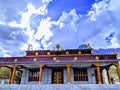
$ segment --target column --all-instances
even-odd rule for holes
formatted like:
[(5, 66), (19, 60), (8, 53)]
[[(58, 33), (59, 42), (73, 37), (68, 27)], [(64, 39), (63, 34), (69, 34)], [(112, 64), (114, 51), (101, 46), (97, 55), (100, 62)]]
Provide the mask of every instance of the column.
[(111, 83), (110, 79), (109, 68), (106, 68), (106, 69), (108, 80), (109, 85)]
[(43, 68), (42, 70), (43, 65), (38, 66), (40, 67), (39, 70), (39, 84), (43, 83), (42, 82), (42, 72)]
[(117, 71), (119, 80), (120, 82), (120, 68), (118, 64), (117, 69)]
[(14, 84), (14, 80), (16, 72), (16, 66), (13, 66), (12, 74), (11, 78), (10, 82), (11, 80), (10, 84)]
[(102, 83), (101, 78), (100, 70), (99, 65), (96, 65), (97, 72), (97, 76), (98, 84), (101, 84)]
[(10, 85), (11, 83), (12, 73), (13, 69), (10, 69), (11, 73), (10, 71), (9, 82)]
[(67, 65), (67, 76), (68, 84), (70, 84), (70, 66), (72, 65)]

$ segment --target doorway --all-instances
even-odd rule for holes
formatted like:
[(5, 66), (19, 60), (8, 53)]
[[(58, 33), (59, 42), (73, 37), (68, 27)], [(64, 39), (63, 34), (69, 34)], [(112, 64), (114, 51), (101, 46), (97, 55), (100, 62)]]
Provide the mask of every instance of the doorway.
[(63, 84), (63, 70), (61, 69), (53, 69), (52, 72), (52, 84)]

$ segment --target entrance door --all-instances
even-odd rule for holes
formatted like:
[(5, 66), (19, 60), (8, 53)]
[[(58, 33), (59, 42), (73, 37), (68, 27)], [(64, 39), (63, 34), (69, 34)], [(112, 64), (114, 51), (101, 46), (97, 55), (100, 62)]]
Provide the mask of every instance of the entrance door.
[(63, 82), (63, 70), (53, 70), (52, 75), (52, 83), (55, 84), (62, 84)]

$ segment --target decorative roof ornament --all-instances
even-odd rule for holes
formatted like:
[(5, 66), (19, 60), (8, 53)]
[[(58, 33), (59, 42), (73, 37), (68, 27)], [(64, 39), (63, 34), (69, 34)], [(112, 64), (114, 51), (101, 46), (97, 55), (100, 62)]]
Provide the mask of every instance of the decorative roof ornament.
[(58, 59), (55, 57), (53, 57), (54, 62), (56, 60)]
[(28, 51), (29, 51), (34, 47), (32, 45), (28, 45)]
[(63, 51), (64, 49), (59, 45), (61, 44), (57, 44), (54, 50), (57, 51)]
[(87, 45), (88, 49), (92, 48), (91, 47), (89, 42)]
[(79, 56), (81, 53), (81, 51), (78, 51)]
[(47, 52), (47, 55), (50, 55), (50, 52)]
[(74, 57), (74, 60), (78, 60), (78, 57)]
[(57, 51), (58, 50), (60, 49), (60, 45), (58, 43), (56, 46)]
[(95, 59), (98, 60), (99, 60), (99, 56), (96, 56)]

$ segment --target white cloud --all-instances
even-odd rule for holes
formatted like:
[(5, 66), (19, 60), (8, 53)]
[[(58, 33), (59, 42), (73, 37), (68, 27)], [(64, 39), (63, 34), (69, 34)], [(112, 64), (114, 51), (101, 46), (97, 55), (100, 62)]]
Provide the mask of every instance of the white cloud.
[[(34, 36), (34, 37), (36, 40), (40, 40), (41, 38), (41, 42), (45, 50), (49, 45), (51, 43), (47, 43), (47, 41), (49, 41), (52, 36), (53, 35), (51, 31), (50, 32), (51, 24), (53, 22), (50, 22), (50, 18), (49, 17), (45, 19), (42, 19), (39, 26), (38, 25), (38, 29)], [(48, 44), (48, 45), (47, 46), (47, 44)]]
[[(1, 41), (0, 46), (1, 44), (2, 48), (3, 51), (1, 53), (3, 52), (5, 56), (11, 55), (20, 54), (20, 52), (27, 50), (27, 48), (28, 44), (32, 45), (34, 50), (38, 49), (42, 49), (41, 46), (45, 48), (49, 45), (52, 43), (49, 43), (45, 42), (49, 40), (49, 34), (50, 36), (52, 35), (50, 31), (48, 30), (46, 30), (47, 32), (42, 34), (44, 38), (43, 37), (41, 42), (40, 40), (35, 38), (34, 35), (36, 33), (36, 29), (35, 31), (31, 26), (31, 24), (30, 20), (33, 14), (34, 15), (40, 15), (44, 17), (45, 15), (46, 17), (47, 11), (47, 6), (51, 0), (41, 0), (39, 5), (41, 6), (37, 7), (31, 3), (28, 3), (26, 8), (24, 8), (24, 11), (21, 11), (17, 10), (20, 12), (16, 14), (19, 15), (20, 21), (15, 19), (10, 19), (14, 21), (9, 21), (6, 23), (2, 21), (0, 21), (0, 25), (5, 25), (9, 28), (12, 28), (10, 32), (9, 34), (11, 35), (4, 35), (4, 37), (9, 37), (7, 38), (11, 37), (10, 40), (6, 40), (5, 39), (5, 43), (9, 44), (9, 46), (4, 45), (3, 47), (2, 44), (2, 43)], [(39, 28), (37, 29), (47, 29), (47, 27), (44, 26), (46, 25), (41, 23), (40, 25), (41, 27), (37, 26), (35, 26)], [(25, 40), (23, 41), (19, 40), (22, 38), (23, 39)], [(13, 29), (15, 28), (16, 31), (12, 30)], [(17, 44), (15, 40), (17, 40), (18, 43)], [(17, 49), (13, 50), (13, 47)], [(6, 32), (8, 31), (4, 31), (3, 34)], [(49, 29), (49, 25), (48, 24), (48, 29)], [(41, 31), (40, 33), (44, 31), (42, 30)], [(17, 36), (19, 39), (18, 41)], [(44, 28), (41, 28), (42, 26)], [(44, 23), (44, 18), (43, 21)], [(20, 33), (15, 33), (18, 32)], [(33, 22), (35, 22), (34, 20)], [(39, 31), (41, 30), (37, 30)], [(3, 42), (4, 40), (2, 40)], [(1, 56), (3, 56), (2, 54)], [(3, 26), (2, 27), (3, 29)]]
[(0, 57), (9, 57), (10, 55), (9, 56), (9, 51), (5, 50), (0, 46), (0, 52), (1, 50)]
[(65, 25), (69, 23), (69, 27), (72, 26), (73, 30), (77, 31), (76, 30), (76, 21), (78, 20), (80, 16), (78, 15), (77, 14), (75, 9), (74, 9), (69, 12), (70, 13), (63, 12), (61, 16), (57, 22), (56, 21), (56, 25), (59, 25), (60, 28), (67, 26)]
[(52, 27), (51, 31), (53, 32), (53, 35), (51, 39), (49, 40), (52, 42), (52, 46), (50, 47), (54, 47), (56, 44), (60, 44), (64, 47), (62, 48), (75, 48), (79, 46), (80, 44), (79, 32), (80, 30), (78, 28), (78, 22), (81, 18), (81, 15), (77, 14), (75, 9), (74, 9), (69, 12), (68, 13), (63, 11), (63, 12), (59, 19), (57, 20), (59, 21), (52, 21)]
[[(45, 14), (46, 10), (45, 6), (41, 6), (40, 8), (36, 9), (35, 6), (31, 5), (33, 4), (28, 4), (26, 10), (26, 12), (22, 12), (18, 13), (21, 15), (21, 21), (22, 22), (18, 23), (15, 21), (9, 23), (10, 26), (15, 27), (25, 28), (29, 28), (30, 26), (30, 19), (31, 15), (36, 14), (41, 14), (41, 15)], [(45, 9), (45, 13), (44, 11)]]
[(93, 5), (91, 9), (91, 11), (89, 11), (88, 16), (92, 17), (91, 18), (91, 20), (95, 21), (97, 16), (101, 15), (101, 13), (105, 13), (108, 8), (108, 6), (109, 6), (107, 2), (109, 0), (103, 0), (99, 2), (94, 4)]
[[(77, 14), (75, 10), (71, 10), (69, 13), (63, 12), (61, 16), (58, 21), (54, 22), (55, 24), (53, 25), (58, 25), (52, 29), (53, 33), (53, 38), (55, 38), (50, 41), (52, 42), (54, 46), (56, 42), (57, 43), (61, 44), (66, 48), (74, 48), (82, 44), (90, 42), (93, 48), (97, 48), (95, 49), (102, 48), (107, 48), (111, 47), (113, 48), (118, 47), (120, 46), (118, 38), (119, 30), (120, 29), (118, 25), (120, 22), (119, 12), (117, 8), (112, 11), (112, 9), (110, 12), (111, 5), (113, 5), (114, 4), (110, 4), (115, 0), (111, 0), (109, 3), (109, 0), (103, 0), (93, 4), (93, 5), (91, 9), (86, 16), (84, 15), (80, 16), (82, 15)], [(112, 31), (113, 33), (114, 31), (115, 35), (111, 40), (111, 44), (109, 46), (107, 43), (105, 39)], [(116, 13), (114, 12), (115, 10), (116, 12)], [(117, 17), (117, 21), (116, 19)]]
[[(93, 6), (90, 11), (89, 11), (87, 16), (89, 17), (88, 20), (89, 24), (90, 23), (92, 22), (96, 24), (93, 26), (92, 24), (90, 25), (95, 28), (92, 28), (94, 29), (90, 31), (95, 32), (96, 27), (98, 30), (97, 35), (92, 35), (94, 36), (90, 41), (95, 47), (96, 48), (110, 48), (108, 47), (113, 48), (120, 47), (120, 44), (118, 38), (118, 33), (120, 36), (120, 28), (118, 24), (120, 23), (120, 19), (119, 15), (120, 11), (118, 0), (110, 0), (110, 3), (109, 1), (108, 3), (109, 0), (103, 0), (97, 3), (93, 4)], [(112, 31), (113, 33), (114, 31), (115, 35), (111, 41), (111, 45), (107, 45), (105, 41), (105, 37), (109, 35)], [(96, 43), (98, 44), (95, 44)]]
[[(92, 7), (86, 16), (84, 15), (77, 14), (75, 9), (74, 9), (67, 13), (64, 10), (58, 21), (51, 21), (51, 18), (49, 17), (41, 19), (40, 22), (39, 26), (37, 26), (37, 30), (35, 33), (35, 30), (31, 29), (30, 25), (30, 21), (29, 21), (32, 14), (34, 14), (47, 15), (47, 11), (46, 7), (49, 1), (43, 0), (44, 5), (37, 9), (31, 4), (29, 4), (27, 8), (29, 10), (26, 12), (22, 12), (22, 17), (20, 25), (22, 25), (19, 27), (27, 28), (27, 29), (24, 33), (29, 36), (28, 43), (33, 45), (34, 49), (44, 47), (42, 48), (46, 49), (50, 47), (54, 47), (51, 45), (54, 45), (58, 43), (63, 45), (66, 48), (74, 48), (80, 45), (81, 44), (90, 42), (93, 47), (96, 48), (103, 48), (114, 47), (114, 45), (112, 44), (116, 43), (115, 47), (119, 46), (119, 44), (116, 35), (115, 36), (111, 41), (113, 43), (109, 46), (108, 46), (105, 40), (105, 37), (109, 35), (109, 33), (113, 32), (117, 33), (119, 31), (116, 26), (115, 23), (118, 24), (119, 20), (117, 23), (114, 19), (114, 14), (116, 15), (115, 17), (119, 18), (117, 15), (117, 12), (116, 13), (116, 14), (111, 12), (115, 12), (117, 8), (114, 7), (112, 3), (114, 3), (113, 0), (111, 0), (109, 3), (108, 0), (103, 0), (93, 4)], [(14, 21), (13, 23), (15, 23)], [(41, 45), (40, 43), (41, 41)], [(67, 45), (66, 43), (67, 41)], [(12, 24), (11, 25), (12, 27)], [(39, 41), (36, 41), (37, 40)]]
[(110, 41), (112, 42), (111, 46), (108, 47), (111, 48), (116, 48), (120, 47), (120, 43), (119, 45), (117, 38), (115, 37)]
[[(42, 4), (43, 3), (39, 8), (35, 8), (35, 6), (31, 4), (28, 4), (25, 12), (20, 12), (21, 18), (21, 19), (20, 23), (18, 23), (15, 21), (9, 23), (9, 26), (13, 27), (17, 27), (22, 28), (23, 31), (21, 32), (26, 33), (24, 34), (28, 36), (28, 42), (25, 42), (33, 46), (33, 49), (38, 49), (38, 48), (40, 49), (41, 47), (40, 42), (35, 41), (38, 40), (42, 39), (41, 43), (42, 43), (44, 48), (45, 48), (51, 43), (46, 43), (52, 35), (52, 34), (49, 29), (50, 27), (51, 26), (47, 24), (50, 22), (46, 21), (49, 19), (44, 20), (46, 19), (42, 19), (41, 24), (40, 22), (40, 26), (38, 26), (38, 29), (36, 34), (35, 31), (35, 29), (34, 31), (30, 25), (30, 19), (33, 14), (37, 15), (41, 15), (45, 16), (47, 13), (47, 6), (51, 0), (42, 0)], [(23, 44), (23, 49), (25, 45), (26, 47), (26, 43), (24, 46)], [(34, 36), (34, 32), (35, 34)]]
[(0, 25), (5, 25), (5, 23), (1, 21), (0, 20)]
[(119, 0), (110, 0), (109, 9), (109, 10), (114, 11), (115, 11), (118, 10), (116, 11), (120, 10), (120, 6), (119, 8), (120, 5)]

